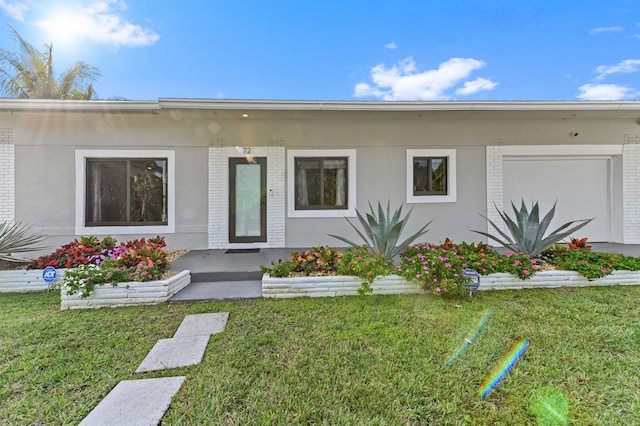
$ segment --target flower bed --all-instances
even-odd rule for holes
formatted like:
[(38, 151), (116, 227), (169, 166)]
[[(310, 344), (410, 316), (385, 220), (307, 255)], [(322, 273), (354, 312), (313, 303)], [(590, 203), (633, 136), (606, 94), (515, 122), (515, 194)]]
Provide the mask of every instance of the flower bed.
[(186, 270), (176, 275), (164, 280), (160, 280), (143, 282), (122, 282), (114, 286), (108, 284), (95, 286), (92, 293), (88, 296), (83, 298), (79, 292), (71, 295), (67, 294), (67, 288), (62, 287), (61, 292), (61, 310), (111, 307), (130, 306), (148, 304), (155, 304), (164, 302), (189, 284), (191, 279), (190, 271)]
[(0, 293), (6, 293), (11, 292), (20, 293), (24, 293), (44, 291), (57, 287), (64, 277), (65, 269), (57, 270), (57, 277), (55, 281), (51, 283), (45, 282), (42, 277), (43, 270), (39, 269), (33, 270), (19, 269), (17, 270), (6, 270), (0, 271)]

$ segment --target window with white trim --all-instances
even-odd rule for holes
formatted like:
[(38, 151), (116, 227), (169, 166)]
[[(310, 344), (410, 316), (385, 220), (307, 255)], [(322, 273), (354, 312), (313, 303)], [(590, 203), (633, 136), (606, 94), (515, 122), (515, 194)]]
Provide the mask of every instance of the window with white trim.
[(97, 235), (115, 233), (123, 234), (144, 233), (174, 233), (174, 222), (175, 200), (174, 151), (140, 150), (76, 150), (76, 233)]
[(406, 162), (407, 178), (407, 203), (423, 203), (456, 202), (456, 151), (449, 149), (408, 149)]
[(131, 158), (86, 158), (86, 181), (85, 226), (140, 226), (167, 225), (167, 191), (168, 187), (167, 170), (167, 158), (149, 158), (145, 159)]
[(332, 217), (355, 216), (355, 150), (289, 150), (288, 155), (288, 217)]

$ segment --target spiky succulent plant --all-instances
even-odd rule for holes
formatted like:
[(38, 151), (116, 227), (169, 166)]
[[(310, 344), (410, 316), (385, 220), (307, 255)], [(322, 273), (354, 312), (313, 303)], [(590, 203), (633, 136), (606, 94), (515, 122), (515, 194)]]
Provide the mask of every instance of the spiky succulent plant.
[(32, 233), (28, 225), (18, 222), (2, 222), (0, 225), (0, 260), (4, 261), (21, 262), (28, 262), (31, 260), (16, 257), (12, 254), (16, 253), (20, 253), (43, 249), (47, 247), (36, 246), (40, 243), (47, 237), (43, 233)]
[(504, 212), (500, 211), (496, 205), (496, 209), (509, 230), (511, 237), (502, 230), (492, 221), (484, 216), (500, 236), (481, 231), (473, 231), (496, 241), (514, 252), (528, 254), (535, 257), (545, 250), (586, 225), (595, 218), (584, 219), (567, 222), (546, 236), (544, 236), (555, 213), (556, 202), (540, 222), (539, 217), (539, 211), (538, 202), (533, 203), (531, 211), (528, 210), (523, 200), (519, 211), (512, 202), (512, 207), (515, 214), (515, 221)]
[[(408, 221), (413, 208), (402, 219), (402, 205), (391, 215), (390, 202), (387, 203), (386, 212), (378, 201), (377, 215), (369, 202), (370, 212), (366, 214), (366, 218), (356, 209), (357, 216), (363, 229), (362, 233), (348, 218), (345, 218), (372, 252), (379, 254), (383, 254), (387, 259), (393, 259), (414, 240), (428, 232), (428, 227), (432, 221), (430, 221), (419, 229), (418, 231), (398, 244), (401, 234)], [(330, 236), (338, 239), (352, 246), (360, 245), (344, 237), (330, 234)]]

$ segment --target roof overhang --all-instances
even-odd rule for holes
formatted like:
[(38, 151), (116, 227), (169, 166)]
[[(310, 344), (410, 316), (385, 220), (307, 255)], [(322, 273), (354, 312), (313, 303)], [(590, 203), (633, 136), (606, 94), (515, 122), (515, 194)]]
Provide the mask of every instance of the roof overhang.
[(640, 101), (316, 101), (197, 99), (162, 98), (156, 101), (120, 101), (17, 99), (0, 99), (0, 111), (80, 112), (119, 113), (148, 113), (155, 114), (162, 110), (238, 111), (293, 112), (318, 112), (322, 111), (345, 112), (456, 112), (525, 112), (555, 113), (586, 112), (624, 115), (625, 111), (634, 116), (640, 116)]

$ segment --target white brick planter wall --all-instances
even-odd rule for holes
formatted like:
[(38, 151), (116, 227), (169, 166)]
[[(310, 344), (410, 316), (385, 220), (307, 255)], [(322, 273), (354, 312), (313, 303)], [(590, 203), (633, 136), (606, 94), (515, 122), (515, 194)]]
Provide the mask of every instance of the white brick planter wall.
[(79, 293), (72, 295), (67, 295), (66, 288), (62, 288), (61, 293), (61, 308), (62, 310), (142, 305), (151, 305), (167, 301), (169, 298), (189, 284), (191, 279), (190, 271), (186, 270), (176, 275), (165, 280), (142, 282), (123, 282), (114, 287), (107, 285), (96, 286), (93, 293), (89, 297), (82, 299)]
[[(577, 272), (571, 271), (551, 270), (537, 272), (531, 279), (523, 280), (516, 276), (506, 273), (497, 273), (481, 277), (479, 290), (493, 290), (539, 288), (627, 285), (640, 285), (640, 272), (624, 271), (616, 271), (600, 279), (589, 281)], [(356, 277), (344, 276), (277, 278), (273, 278), (266, 274), (262, 278), (262, 286), (263, 298), (317, 297), (357, 295), (361, 284), (362, 280)], [(406, 294), (423, 293), (422, 289), (416, 284), (407, 281), (396, 275), (390, 275), (386, 277), (376, 279), (373, 284), (374, 294)]]
[[(262, 278), (262, 293), (264, 298), (319, 297), (328, 297), (358, 295), (358, 291), (361, 287), (362, 279), (350, 276), (295, 277), (291, 278), (273, 278), (266, 274)], [(391, 275), (384, 277), (378, 278), (371, 284), (375, 294), (406, 294), (423, 293), (422, 289), (415, 284), (411, 283), (396, 275)]]
[(44, 281), (42, 277), (42, 270), (14, 270), (0, 271), (0, 293), (9, 293), (7, 292), (23, 293), (43, 291), (53, 288), (60, 282), (64, 276), (65, 269), (57, 269), (57, 279), (51, 284)]
[(611, 274), (599, 279), (589, 281), (577, 272), (573, 271), (553, 270), (539, 271), (531, 278), (527, 280), (522, 280), (517, 277), (507, 273), (497, 273), (481, 277), (479, 290), (517, 289), (528, 288), (546, 288), (569, 287), (597, 286), (618, 285), (640, 285), (640, 272), (626, 271), (615, 271)]

